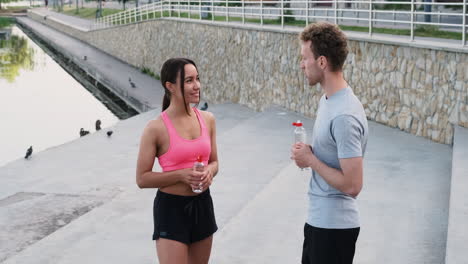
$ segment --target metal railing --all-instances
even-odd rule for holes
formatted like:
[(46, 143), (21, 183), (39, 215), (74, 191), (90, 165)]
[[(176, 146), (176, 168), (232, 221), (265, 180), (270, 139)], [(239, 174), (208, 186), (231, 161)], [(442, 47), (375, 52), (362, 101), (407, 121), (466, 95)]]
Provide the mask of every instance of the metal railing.
[[(327, 0), (323, 1), (293, 0), (256, 0), (252, 1), (218, 0), (162, 0), (118, 13), (96, 19), (93, 29), (99, 29), (165, 17), (171, 17), (177, 19), (197, 19), (215, 22), (252, 23), (263, 25), (276, 25), (282, 28), (286, 26), (304, 26), (314, 21), (321, 20), (326, 20), (352, 30), (364, 31), (371, 35), (376, 32), (404, 35), (408, 35), (412, 42), (416, 36), (423, 35), (425, 31), (429, 30), (433, 33), (425, 33), (429, 37), (438, 37), (442, 33), (456, 39), (461, 40), (462, 46), (466, 47), (467, 23), (467, 0), (460, 2), (416, 2), (415, 0), (396, 2), (365, 0)], [(397, 6), (407, 10), (388, 10), (387, 5)], [(453, 7), (451, 11), (448, 7)]]

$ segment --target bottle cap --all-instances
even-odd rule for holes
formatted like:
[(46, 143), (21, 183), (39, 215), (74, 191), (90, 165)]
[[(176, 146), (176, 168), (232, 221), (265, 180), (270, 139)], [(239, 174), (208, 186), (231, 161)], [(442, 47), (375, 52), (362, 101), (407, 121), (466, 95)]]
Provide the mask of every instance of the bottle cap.
[(202, 158), (200, 154), (198, 157), (197, 155), (197, 162), (202, 162)]
[(293, 126), (300, 127), (303, 125), (301, 121), (299, 120), (296, 122), (292, 123)]

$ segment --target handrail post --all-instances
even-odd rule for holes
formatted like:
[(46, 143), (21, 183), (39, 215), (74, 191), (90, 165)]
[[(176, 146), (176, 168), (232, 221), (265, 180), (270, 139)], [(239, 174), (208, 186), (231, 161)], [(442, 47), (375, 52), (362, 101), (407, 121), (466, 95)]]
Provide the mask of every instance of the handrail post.
[(242, 1), (242, 23), (245, 24), (245, 2), (244, 0), (240, 0)]
[(281, 8), (280, 12), (281, 20), (281, 27), (284, 28), (284, 0), (281, 0)]
[(372, 36), (372, 21), (373, 23), (372, 18), (373, 20), (372, 13), (372, 0), (369, 0), (369, 36)]
[(260, 0), (261, 7), (260, 5), (261, 12), (260, 16), (261, 20), (260, 18), (262, 27), (263, 25), (263, 0)]
[(337, 0), (334, 0), (334, 22), (336, 26), (337, 24)]
[(414, 41), (414, 0), (411, 0), (411, 19), (410, 28), (411, 26), (410, 31), (410, 40), (413, 41)]
[(465, 46), (466, 44), (466, 20), (467, 12), (466, 8), (467, 4), (467, 0), (464, 0), (463, 3), (463, 17), (462, 21), (463, 25), (462, 26), (462, 46)]

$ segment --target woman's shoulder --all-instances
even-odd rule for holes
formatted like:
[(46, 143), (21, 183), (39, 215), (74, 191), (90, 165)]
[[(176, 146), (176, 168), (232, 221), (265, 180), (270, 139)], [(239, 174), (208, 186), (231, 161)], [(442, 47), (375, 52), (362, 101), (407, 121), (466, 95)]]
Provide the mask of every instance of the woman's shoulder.
[(165, 129), (164, 123), (162, 118), (163, 117), (159, 116), (156, 118), (148, 121), (144, 130), (150, 134), (153, 135), (157, 135), (159, 131), (160, 132)]
[(211, 122), (215, 120), (215, 117), (213, 113), (211, 112), (200, 110), (199, 111), (203, 117), (206, 121), (210, 121)]

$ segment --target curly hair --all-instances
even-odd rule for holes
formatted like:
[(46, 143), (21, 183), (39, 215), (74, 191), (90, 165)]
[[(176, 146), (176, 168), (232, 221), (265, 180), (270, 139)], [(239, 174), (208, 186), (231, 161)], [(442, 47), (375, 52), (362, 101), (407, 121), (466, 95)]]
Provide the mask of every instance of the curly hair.
[(332, 72), (341, 71), (348, 54), (347, 39), (345, 35), (338, 26), (327, 22), (317, 22), (307, 26), (300, 34), (299, 39), (304, 42), (311, 41), (311, 51), (316, 59), (320, 56), (326, 57), (330, 64)]

